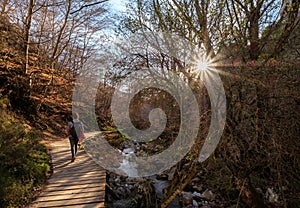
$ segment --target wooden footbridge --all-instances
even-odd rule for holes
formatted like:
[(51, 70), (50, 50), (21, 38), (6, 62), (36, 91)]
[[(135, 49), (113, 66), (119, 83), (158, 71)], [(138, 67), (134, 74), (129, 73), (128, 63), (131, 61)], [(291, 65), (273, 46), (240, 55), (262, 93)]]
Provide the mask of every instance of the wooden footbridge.
[(71, 163), (71, 156), (68, 138), (64, 140), (55, 142), (51, 144), (51, 152), (54, 171), (45, 188), (34, 202), (29, 207), (33, 208), (44, 207), (57, 207), (92, 208), (101, 208), (105, 207), (105, 197), (106, 175), (106, 171), (98, 165), (86, 154), (84, 150), (79, 150), (75, 161)]

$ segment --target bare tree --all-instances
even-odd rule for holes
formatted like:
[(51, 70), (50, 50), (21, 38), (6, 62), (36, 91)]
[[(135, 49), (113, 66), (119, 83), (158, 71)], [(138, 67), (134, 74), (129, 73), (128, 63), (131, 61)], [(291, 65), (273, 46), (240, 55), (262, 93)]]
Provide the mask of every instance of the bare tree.
[[(289, 7), (281, 1), (271, 0), (252, 0), (248, 1), (238, 0), (214, 1), (206, 0), (173, 0), (165, 1), (155, 0), (151, 1), (145, 0), (137, 0), (131, 9), (137, 17), (131, 16), (126, 24), (128, 28), (133, 31), (143, 27), (147, 28), (151, 24), (152, 29), (157, 28), (178, 34), (183, 37), (188, 39), (200, 47), (203, 47), (212, 57), (221, 52), (233, 60), (237, 58), (246, 62), (250, 60), (256, 60), (263, 57), (266, 45), (272, 40), (276, 46), (269, 56), (279, 55), (284, 47), (286, 40), (294, 30), (298, 23), (299, 19), (299, 2), (295, 0), (291, 0)], [(141, 21), (141, 17), (149, 20), (145, 25), (145, 20)], [(274, 42), (274, 34), (278, 34)], [(264, 32), (268, 27), (268, 33)]]
[(30, 0), (28, 6), (27, 14), (24, 25), (25, 41), (25, 74), (27, 74), (28, 73), (29, 57), (30, 38), (30, 34), (32, 21), (33, 11), (35, 5), (35, 1), (34, 0)]

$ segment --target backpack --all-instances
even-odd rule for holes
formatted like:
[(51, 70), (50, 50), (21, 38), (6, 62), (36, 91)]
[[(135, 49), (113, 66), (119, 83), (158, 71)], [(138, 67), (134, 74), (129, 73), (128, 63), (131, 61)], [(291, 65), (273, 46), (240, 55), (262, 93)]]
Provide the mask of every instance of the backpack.
[(70, 130), (70, 134), (74, 139), (79, 140), (79, 138), (83, 135), (84, 131), (83, 130), (83, 126), (81, 121), (72, 121), (72, 126)]

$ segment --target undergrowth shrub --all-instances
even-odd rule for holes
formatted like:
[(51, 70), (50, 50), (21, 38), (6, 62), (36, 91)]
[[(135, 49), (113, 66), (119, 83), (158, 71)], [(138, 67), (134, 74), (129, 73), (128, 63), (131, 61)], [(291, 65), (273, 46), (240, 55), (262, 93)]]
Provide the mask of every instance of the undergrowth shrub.
[(49, 160), (46, 147), (39, 142), (40, 135), (22, 121), (18, 120), (8, 112), (7, 107), (9, 106), (9, 102), (7, 98), (3, 98), (0, 94), (0, 185), (0, 207), (19, 207), (24, 205), (30, 201), (36, 191), (45, 181), (50, 169)]
[[(225, 206), (240, 205), (251, 207), (299, 207), (300, 201), (298, 194), (300, 189), (299, 154), (300, 150), (299, 135), (299, 68), (296, 66), (278, 66), (276, 67), (239, 68), (225, 69), (227, 75), (222, 76), (227, 98), (227, 120), (222, 139), (215, 152), (214, 156), (206, 164), (206, 170), (208, 174), (206, 179), (219, 188), (228, 202), (233, 199), (232, 203), (229, 203)], [(267, 193), (271, 190), (275, 197), (271, 197)]]
[[(181, 190), (195, 176), (199, 177), (201, 184), (218, 193), (216, 201), (216, 207), (247, 207), (256, 208), (277, 207), (298, 208), (300, 204), (299, 189), (300, 185), (300, 159), (299, 154), (300, 150), (299, 135), (299, 78), (300, 72), (298, 66), (279, 66), (275, 67), (243, 67), (221, 68), (220, 73), (227, 99), (227, 109), (226, 122), (222, 137), (214, 153), (204, 163), (196, 163), (202, 146), (200, 137), (199, 144), (197, 139), (190, 153), (192, 159), (185, 158), (176, 167), (176, 171), (170, 184), (164, 191), (164, 205), (169, 203)], [(210, 125), (204, 122), (204, 126), (200, 136), (205, 135), (205, 129)], [(203, 105), (205, 109), (209, 105)]]

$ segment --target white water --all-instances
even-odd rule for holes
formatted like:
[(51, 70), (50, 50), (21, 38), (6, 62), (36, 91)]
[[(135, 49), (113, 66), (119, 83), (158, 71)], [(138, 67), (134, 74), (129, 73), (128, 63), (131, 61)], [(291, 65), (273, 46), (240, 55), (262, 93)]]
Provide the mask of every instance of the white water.
[(130, 177), (138, 177), (138, 172), (136, 168), (136, 164), (135, 160), (136, 156), (134, 152), (134, 149), (130, 148), (125, 148), (122, 153), (123, 157), (123, 160), (118, 169), (122, 170), (123, 171)]

